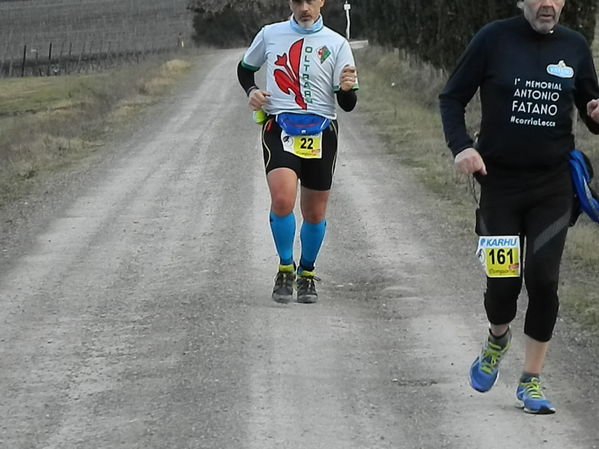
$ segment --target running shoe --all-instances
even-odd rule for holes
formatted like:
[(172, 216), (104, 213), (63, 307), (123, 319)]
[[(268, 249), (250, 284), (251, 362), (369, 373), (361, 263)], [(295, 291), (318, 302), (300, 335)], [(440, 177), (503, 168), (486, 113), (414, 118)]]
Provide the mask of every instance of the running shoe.
[(320, 281), (320, 278), (317, 277), (313, 271), (302, 270), (298, 273), (297, 282), (297, 302), (306, 304), (315, 303), (318, 301), (318, 295), (315, 288), (315, 281)]
[(288, 303), (292, 300), (294, 284), (296, 277), (295, 268), (293, 264), (288, 265), (279, 265), (279, 270), (275, 277), (275, 282), (272, 294), (272, 298), (275, 302), (282, 303)]
[(551, 402), (545, 397), (540, 384), (540, 379), (536, 377), (533, 377), (521, 382), (517, 388), (516, 393), (518, 404), (519, 407), (524, 409), (525, 412), (533, 414), (552, 414), (556, 411)]
[(502, 358), (509, 348), (511, 339), (511, 332), (508, 328), (508, 341), (504, 347), (500, 346), (490, 341), (490, 337), (488, 337), (482, 348), (481, 354), (475, 360), (471, 366), (469, 374), (470, 385), (476, 390), (480, 392), (487, 392), (494, 386), (498, 378), (499, 368), (499, 364)]

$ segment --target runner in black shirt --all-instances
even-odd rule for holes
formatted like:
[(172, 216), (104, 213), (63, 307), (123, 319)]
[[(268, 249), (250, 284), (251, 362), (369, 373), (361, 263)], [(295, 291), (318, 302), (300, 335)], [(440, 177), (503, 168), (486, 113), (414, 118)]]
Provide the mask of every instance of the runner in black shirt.
[[(516, 304), (522, 285), (523, 272), (529, 297), (524, 329), (527, 339), (524, 370), (515, 394), (526, 412), (545, 414), (556, 411), (550, 401), (544, 396), (539, 379), (556, 320), (559, 304), (557, 293), (560, 263), (571, 215), (573, 195), (568, 165), (568, 152), (574, 148), (573, 123), (574, 107), (591, 132), (599, 135), (599, 86), (589, 46), (580, 34), (557, 24), (566, 0), (526, 0), (518, 2), (524, 16), (494, 22), (481, 29), (473, 38), (440, 96), (440, 107), (447, 143), (455, 157), (455, 167), (458, 172), (474, 175), (482, 186), (476, 226), (480, 238), (478, 255), (484, 260), (488, 276), (484, 302), (490, 328), (481, 353), (470, 367), (470, 382), (473, 388), (482, 392), (488, 391), (496, 382), (500, 360), (509, 348), (511, 334), (509, 325), (516, 315)], [(482, 113), (479, 138), (475, 144), (466, 129), (464, 109), (479, 88)], [(510, 263), (508, 256), (519, 256)]]

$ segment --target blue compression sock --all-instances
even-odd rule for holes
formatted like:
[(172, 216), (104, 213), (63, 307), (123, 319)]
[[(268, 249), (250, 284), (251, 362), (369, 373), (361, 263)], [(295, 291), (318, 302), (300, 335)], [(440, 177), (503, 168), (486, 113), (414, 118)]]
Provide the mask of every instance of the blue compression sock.
[(270, 224), (275, 244), (280, 260), (280, 265), (289, 265), (293, 264), (293, 249), (296, 227), (295, 217), (293, 212), (281, 218), (270, 211)]
[(300, 238), (302, 250), (302, 253), (300, 261), (300, 266), (303, 270), (310, 271), (314, 271), (314, 264), (321, 246), (324, 239), (326, 228), (326, 220), (323, 219), (320, 223), (309, 223), (305, 221), (302, 224), (300, 232)]

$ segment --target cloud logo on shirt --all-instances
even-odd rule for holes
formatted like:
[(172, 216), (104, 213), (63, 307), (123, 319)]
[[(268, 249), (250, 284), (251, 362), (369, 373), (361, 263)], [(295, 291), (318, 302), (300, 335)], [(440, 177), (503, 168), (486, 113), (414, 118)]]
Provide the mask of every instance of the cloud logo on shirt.
[(566, 65), (566, 63), (561, 59), (558, 64), (551, 64), (547, 66), (547, 72), (551, 75), (556, 76), (562, 78), (573, 78), (574, 74), (574, 69)]
[(307, 109), (307, 105), (301, 92), (300, 75), (300, 63), (304, 40), (302, 39), (295, 42), (290, 48), (288, 54), (278, 55), (275, 65), (281, 67), (274, 70), (274, 76), (277, 86), (285, 93), (294, 95), (296, 104), (302, 109)]

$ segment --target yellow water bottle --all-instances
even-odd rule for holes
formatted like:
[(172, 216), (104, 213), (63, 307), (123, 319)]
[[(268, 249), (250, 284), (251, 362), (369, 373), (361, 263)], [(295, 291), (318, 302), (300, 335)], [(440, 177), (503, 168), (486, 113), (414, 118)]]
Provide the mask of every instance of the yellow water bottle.
[(254, 120), (257, 124), (262, 125), (266, 122), (268, 117), (266, 113), (261, 109), (260, 109), (253, 112), (253, 116)]

